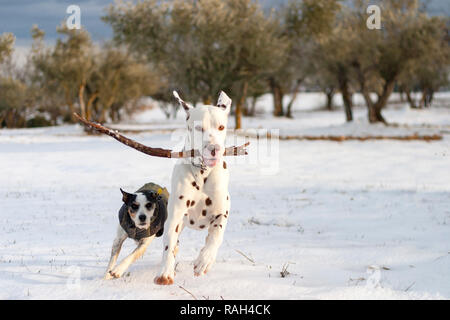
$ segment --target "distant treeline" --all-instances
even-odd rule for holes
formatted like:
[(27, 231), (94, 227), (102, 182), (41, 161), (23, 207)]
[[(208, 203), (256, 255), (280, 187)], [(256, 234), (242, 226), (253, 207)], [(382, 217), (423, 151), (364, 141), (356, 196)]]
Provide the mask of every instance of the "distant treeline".
[[(421, 10), (420, 2), (413, 0), (393, 0), (379, 1), (381, 29), (371, 29), (367, 27), (369, 1), (355, 0), (348, 7), (338, 0), (314, 0), (292, 1), (280, 8), (265, 13), (257, 0), (169, 0), (165, 1), (149, 0), (135, 3), (118, 3), (109, 6), (103, 20), (113, 28), (114, 39), (102, 45), (93, 44), (86, 30), (70, 30), (63, 26), (57, 28), (61, 36), (53, 46), (47, 46), (44, 41), (45, 33), (36, 26), (32, 28), (33, 44), (25, 65), (19, 68), (12, 63), (11, 57), (14, 45), (14, 35), (6, 33), (0, 36), (0, 127), (17, 127), (49, 125), (73, 121), (72, 113), (77, 112), (88, 119), (102, 122), (119, 121), (122, 114), (135, 111), (142, 96), (150, 96), (157, 101), (168, 117), (176, 115), (178, 105), (173, 103), (171, 91), (176, 88), (185, 100), (192, 102), (214, 103), (220, 90), (224, 90), (232, 97), (236, 127), (240, 127), (241, 115), (251, 116), (255, 114), (255, 101), (263, 94), (269, 92), (273, 95), (274, 115), (292, 117), (292, 105), (302, 87), (323, 91), (327, 97), (327, 108), (332, 109), (332, 97), (337, 91), (342, 94), (347, 121), (352, 121), (352, 95), (358, 91), (364, 97), (368, 110), (368, 118), (371, 123), (386, 122), (381, 113), (394, 89), (403, 93), (413, 108), (430, 107), (434, 92), (448, 85), (450, 61), (448, 17), (431, 17)], [(421, 92), (420, 99), (415, 100), (411, 92)], [(290, 94), (290, 101), (283, 103), (284, 94)]]

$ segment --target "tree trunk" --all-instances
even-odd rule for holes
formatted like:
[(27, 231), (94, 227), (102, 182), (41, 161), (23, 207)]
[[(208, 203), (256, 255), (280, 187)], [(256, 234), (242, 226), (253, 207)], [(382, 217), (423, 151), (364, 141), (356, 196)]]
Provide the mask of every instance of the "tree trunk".
[(428, 92), (426, 101), (427, 107), (431, 107), (431, 104), (433, 100), (434, 95), (434, 91), (433, 89), (429, 89)]
[(370, 109), (369, 107), (369, 123), (383, 122), (384, 124), (388, 124), (384, 118), (381, 113), (381, 110), (386, 106), (388, 99), (392, 92), (394, 88), (395, 84), (395, 78), (386, 82), (383, 88), (381, 95), (379, 95), (378, 100)]
[(284, 115), (282, 100), (283, 100), (283, 93), (281, 87), (276, 83), (275, 79), (271, 78), (270, 77), (269, 84), (270, 88), (273, 95), (274, 103), (274, 108), (273, 115), (277, 117), (280, 117)]
[(248, 86), (248, 81), (244, 82), (242, 90), (242, 94), (240, 98), (237, 102), (236, 104), (235, 115), (235, 129), (240, 129), (242, 128), (241, 124), (242, 112), (242, 108), (244, 104), (246, 99)]
[(87, 120), (91, 120), (92, 118), (92, 105), (95, 100), (96, 99), (98, 94), (96, 93), (90, 97), (86, 106), (86, 112)]
[(432, 96), (433, 98), (433, 93), (431, 89), (429, 88), (424, 88), (422, 92), (422, 97), (420, 101), (421, 101), (420, 103), (421, 107), (422, 107), (426, 108), (431, 106)]
[(416, 109), (417, 107), (415, 103), (415, 101), (412, 97), (411, 94), (411, 90), (409, 89), (405, 89), (407, 90), (404, 90), (407, 100), (410, 105), (410, 108)]
[(346, 77), (342, 77), (339, 81), (340, 90), (343, 98), (344, 106), (346, 117), (347, 122), (353, 121), (352, 106), (352, 95), (349, 88), (349, 81)]
[(0, 128), (4, 127), (3, 126), (3, 123), (6, 117), (6, 113), (5, 111), (1, 113), (0, 116)]
[(374, 109), (374, 104), (370, 96), (370, 92), (367, 87), (366, 82), (365, 74), (362, 71), (358, 65), (357, 71), (358, 79), (360, 85), (360, 89), (367, 106), (368, 110), (368, 114), (369, 122), (373, 122), (372, 121), (371, 119), (375, 120), (378, 117)]
[(333, 101), (332, 101), (334, 96), (335, 90), (335, 88), (331, 87), (332, 88), (327, 88), (325, 89), (325, 93), (327, 98), (326, 107), (327, 110), (332, 111), (334, 109), (333, 105)]
[(84, 93), (85, 87), (83, 83), (79, 88), (78, 95), (80, 108), (80, 112), (82, 117), (86, 118), (86, 112), (84, 98)]
[(209, 96), (203, 99), (203, 103), (206, 105), (210, 105), (212, 104), (212, 100), (211, 96)]
[(298, 79), (297, 84), (294, 89), (293, 95), (287, 107), (287, 109), (286, 116), (289, 118), (293, 118), (291, 108), (292, 110), (292, 106), (299, 92), (302, 81), (303, 80), (299, 80)]

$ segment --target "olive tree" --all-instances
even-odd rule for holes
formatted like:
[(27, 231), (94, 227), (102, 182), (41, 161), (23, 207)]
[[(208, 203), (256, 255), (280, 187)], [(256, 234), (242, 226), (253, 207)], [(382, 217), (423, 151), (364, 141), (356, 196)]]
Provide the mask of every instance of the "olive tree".
[(128, 45), (133, 52), (146, 57), (149, 64), (156, 68), (162, 69), (166, 78), (165, 82), (182, 93), (185, 99), (194, 104), (198, 101), (213, 103), (220, 90), (226, 90), (236, 103), (236, 128), (240, 128), (240, 117), (242, 105), (248, 93), (249, 84), (263, 77), (272, 69), (276, 69), (283, 57), (285, 42), (279, 35), (275, 18), (271, 16), (266, 16), (258, 3), (250, 0), (160, 1), (149, 0), (131, 4), (118, 3), (109, 7), (108, 14), (103, 19), (113, 27), (115, 40), (119, 43)]

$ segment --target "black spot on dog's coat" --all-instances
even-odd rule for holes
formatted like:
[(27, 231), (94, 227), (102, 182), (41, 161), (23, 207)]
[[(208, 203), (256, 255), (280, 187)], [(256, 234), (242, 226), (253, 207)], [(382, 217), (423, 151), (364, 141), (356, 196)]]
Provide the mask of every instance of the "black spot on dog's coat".
[(212, 200), (208, 197), (205, 201), (205, 204), (208, 206), (212, 204)]
[(202, 210), (202, 215), (205, 216), (206, 216), (207, 212), (207, 210)]

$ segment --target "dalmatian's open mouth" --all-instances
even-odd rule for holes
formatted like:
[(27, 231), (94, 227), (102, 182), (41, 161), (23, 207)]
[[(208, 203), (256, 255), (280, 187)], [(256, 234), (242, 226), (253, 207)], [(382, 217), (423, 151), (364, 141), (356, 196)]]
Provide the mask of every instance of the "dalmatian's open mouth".
[(218, 163), (219, 159), (217, 157), (211, 158), (209, 158), (203, 157), (203, 160), (204, 164), (208, 166), (209, 167), (213, 167)]

